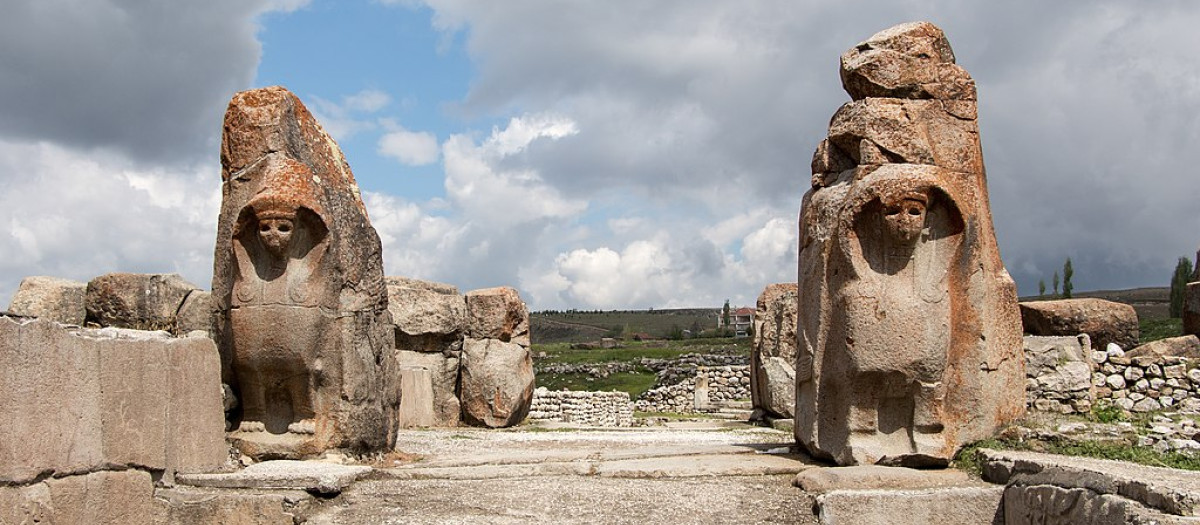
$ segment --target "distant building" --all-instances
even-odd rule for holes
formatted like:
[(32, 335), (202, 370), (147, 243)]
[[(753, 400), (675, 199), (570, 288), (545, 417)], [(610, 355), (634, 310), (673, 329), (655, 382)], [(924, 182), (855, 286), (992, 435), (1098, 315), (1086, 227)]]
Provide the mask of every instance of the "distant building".
[(753, 325), (753, 319), (756, 309), (745, 307), (730, 309), (729, 318), (729, 325), (725, 326), (725, 321), (723, 312), (718, 312), (717, 325), (717, 329), (727, 328), (734, 332), (736, 337), (745, 337), (749, 335)]

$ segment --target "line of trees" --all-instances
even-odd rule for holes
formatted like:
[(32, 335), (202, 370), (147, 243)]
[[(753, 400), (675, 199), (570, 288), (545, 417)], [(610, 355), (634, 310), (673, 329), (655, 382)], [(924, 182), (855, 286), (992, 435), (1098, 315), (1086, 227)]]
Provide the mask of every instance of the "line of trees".
[(1171, 280), (1170, 291), (1169, 315), (1173, 318), (1181, 318), (1183, 313), (1186, 286), (1191, 279), (1194, 268), (1190, 258), (1186, 257), (1180, 257), (1178, 261)]
[[(1074, 273), (1071, 260), (1068, 256), (1062, 269), (1062, 282), (1061, 280), (1062, 291), (1060, 296), (1060, 274), (1056, 270), (1052, 278), (1053, 296), (1065, 299), (1072, 298), (1073, 286), (1072, 278)], [(1039, 292), (1039, 297), (1045, 297), (1046, 285), (1044, 278), (1038, 282)]]

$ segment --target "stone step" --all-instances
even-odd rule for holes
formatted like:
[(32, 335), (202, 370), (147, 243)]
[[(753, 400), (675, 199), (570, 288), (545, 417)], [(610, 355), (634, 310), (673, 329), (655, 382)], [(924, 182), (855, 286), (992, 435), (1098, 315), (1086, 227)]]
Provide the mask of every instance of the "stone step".
[[(1121, 461), (1067, 456), (1021, 451), (1003, 451), (982, 449), (977, 452), (984, 464), (983, 475), (986, 481), (1007, 484), (1006, 507), (1010, 513), (1033, 516), (1045, 516), (1058, 519), (1085, 520), (1107, 513), (1125, 517), (1123, 523), (1143, 523), (1139, 520), (1148, 515), (1163, 523), (1183, 522), (1177, 517), (1192, 517), (1200, 515), (1200, 472), (1139, 465)], [(1080, 499), (1080, 504), (1067, 504)]]

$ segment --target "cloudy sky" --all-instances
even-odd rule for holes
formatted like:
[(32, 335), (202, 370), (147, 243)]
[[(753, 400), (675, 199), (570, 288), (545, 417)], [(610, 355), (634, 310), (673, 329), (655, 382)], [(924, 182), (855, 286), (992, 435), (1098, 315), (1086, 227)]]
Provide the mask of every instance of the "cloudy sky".
[(1189, 1), (998, 2), (946, 0), (873, 1), (727, 1), (215, 0), (200, 2), (13, 0), (0, 23), (0, 307), (26, 275), (52, 275), (85, 281), (109, 271), (177, 272), (201, 287), (209, 287), (219, 201), (219, 132), (226, 103), (239, 90), (279, 83), (296, 92), (341, 144), (360, 183), (373, 222), (383, 240), (387, 273), (452, 283), (464, 290), (508, 284), (517, 287), (532, 308), (657, 308), (751, 304), (766, 284), (796, 279), (796, 213), (810, 177), (810, 157), (838, 106), (848, 100), (838, 80), (838, 55), (877, 31), (904, 21), (929, 20), (946, 30), (960, 63), (975, 77), (994, 218), (1004, 261), (1025, 295), (1072, 257), (1077, 290), (1167, 285), (1175, 260), (1200, 246), (1200, 75), (1200, 3)]

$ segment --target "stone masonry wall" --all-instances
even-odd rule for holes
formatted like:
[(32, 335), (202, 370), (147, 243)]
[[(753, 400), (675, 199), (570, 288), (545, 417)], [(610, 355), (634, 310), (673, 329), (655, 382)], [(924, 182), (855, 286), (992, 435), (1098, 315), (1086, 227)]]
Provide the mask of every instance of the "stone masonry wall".
[(659, 412), (690, 413), (715, 410), (720, 402), (750, 399), (750, 369), (746, 366), (697, 367), (695, 376), (677, 383), (652, 389), (642, 394), (635, 403), (635, 410), (645, 412)]
[(581, 425), (627, 427), (633, 425), (633, 405), (627, 392), (616, 392), (572, 391), (567, 390), (551, 391), (542, 386), (535, 390), (528, 419), (569, 422)]
[(223, 465), (229, 453), (225, 442), (219, 359), (213, 341), (205, 337), (171, 338), (167, 333), (117, 329), (69, 329), (45, 319), (22, 321), (0, 316), (0, 431), (0, 523), (149, 523), (154, 509), (154, 478), (171, 479), (175, 472), (207, 472)]
[(1200, 411), (1200, 360), (1168, 356), (1127, 358), (1121, 352), (1112, 351), (1108, 352), (1092, 352), (1098, 367), (1091, 380), (1096, 387), (1096, 401), (1102, 403), (1106, 402), (1132, 412), (1147, 412), (1168, 409), (1196, 412)]

